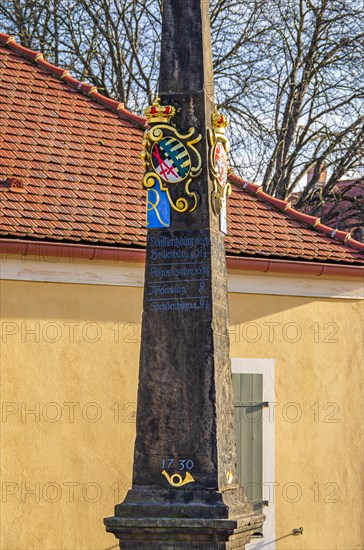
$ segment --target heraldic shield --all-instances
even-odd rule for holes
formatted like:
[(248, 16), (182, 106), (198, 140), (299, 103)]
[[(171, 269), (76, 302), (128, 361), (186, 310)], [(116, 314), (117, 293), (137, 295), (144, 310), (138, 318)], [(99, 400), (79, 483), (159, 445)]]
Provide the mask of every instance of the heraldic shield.
[(190, 184), (201, 173), (202, 165), (201, 157), (195, 146), (201, 141), (202, 136), (197, 134), (194, 128), (190, 128), (186, 134), (180, 134), (170, 123), (170, 119), (175, 115), (175, 109), (170, 106), (161, 106), (158, 97), (151, 107), (147, 108), (145, 112), (151, 128), (146, 131), (144, 137), (142, 158), (145, 164), (146, 172), (143, 181), (143, 188), (147, 189), (146, 207), (147, 211), (147, 228), (170, 227), (171, 208), (179, 213), (192, 212), (198, 207), (198, 197), (196, 193), (190, 190)]

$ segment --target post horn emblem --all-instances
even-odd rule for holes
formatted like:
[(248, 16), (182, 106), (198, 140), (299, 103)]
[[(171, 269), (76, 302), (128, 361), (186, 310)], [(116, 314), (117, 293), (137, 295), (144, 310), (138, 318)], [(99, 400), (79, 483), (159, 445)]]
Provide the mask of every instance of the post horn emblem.
[(166, 478), (169, 484), (174, 487), (180, 487), (190, 483), (194, 483), (196, 481), (195, 480), (192, 475), (188, 472), (186, 472), (186, 475), (184, 480), (180, 474), (174, 474), (171, 476), (164, 470), (163, 469), (162, 473)]

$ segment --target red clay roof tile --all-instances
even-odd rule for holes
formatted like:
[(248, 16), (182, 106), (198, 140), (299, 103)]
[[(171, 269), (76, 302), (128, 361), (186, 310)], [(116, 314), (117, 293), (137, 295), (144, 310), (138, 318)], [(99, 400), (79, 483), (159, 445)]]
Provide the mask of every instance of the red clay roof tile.
[[(0, 73), (6, 85), (1, 91), (0, 110), (2, 122), (0, 126), (0, 181), (14, 175), (24, 180), (26, 193), (19, 194), (0, 188), (0, 236), (73, 242), (96, 243), (100, 245), (145, 246), (146, 231), (143, 226), (145, 213), (145, 197), (140, 185), (143, 170), (139, 160), (145, 119), (126, 110), (122, 104), (101, 95), (91, 85), (77, 81), (68, 72), (45, 61), (40, 54), (22, 47), (8, 36), (0, 33)], [(228, 210), (230, 234), (227, 238), (227, 251), (232, 255), (254, 256), (347, 263), (364, 263), (363, 244), (351, 240), (346, 232), (337, 232), (321, 224), (318, 219), (296, 211), (286, 202), (270, 197), (258, 186), (232, 176), (233, 191)]]

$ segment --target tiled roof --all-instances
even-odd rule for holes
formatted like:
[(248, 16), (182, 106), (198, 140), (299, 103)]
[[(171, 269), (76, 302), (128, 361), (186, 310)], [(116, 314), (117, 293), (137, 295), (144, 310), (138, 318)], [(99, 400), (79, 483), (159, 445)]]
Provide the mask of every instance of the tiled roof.
[[(319, 187), (314, 195), (310, 204), (306, 206), (305, 210), (309, 213), (315, 208), (319, 215), (328, 219), (330, 224), (340, 227), (341, 229), (348, 230), (352, 228), (356, 228), (353, 233), (359, 229), (364, 227), (364, 178), (359, 178), (339, 181), (332, 190), (330, 198), (326, 198), (325, 202), (321, 204), (321, 190)], [(336, 200), (339, 196), (341, 201)]]
[[(37, 53), (22, 47), (8, 36), (0, 33), (0, 236), (25, 239), (139, 247), (145, 247), (145, 194), (140, 184), (143, 171), (140, 156), (144, 119), (127, 111), (122, 104), (104, 97), (88, 84), (81, 83), (69, 76), (68, 72), (48, 63)], [(232, 176), (233, 192), (229, 202), (230, 234), (227, 239), (227, 251), (232, 255), (279, 258), (358, 264), (364, 262), (364, 245), (350, 239), (348, 234), (321, 225), (317, 219), (293, 210), (286, 202), (277, 200), (262, 192), (259, 187)]]
[(347, 262), (359, 261), (364, 263), (364, 245), (349, 238), (351, 234), (341, 231), (336, 231), (332, 228), (320, 223), (320, 219), (300, 212), (290, 206), (289, 202), (274, 198), (264, 192), (260, 186), (242, 180), (235, 176), (231, 176), (234, 191), (230, 199), (230, 234), (228, 238), (230, 250), (235, 254), (244, 249), (244, 254), (264, 256), (281, 257), (316, 261)]

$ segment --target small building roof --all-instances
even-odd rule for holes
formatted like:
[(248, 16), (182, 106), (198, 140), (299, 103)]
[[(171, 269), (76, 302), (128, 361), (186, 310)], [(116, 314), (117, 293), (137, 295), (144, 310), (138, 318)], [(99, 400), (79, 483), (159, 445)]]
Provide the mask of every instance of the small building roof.
[(315, 212), (321, 217), (327, 220), (327, 223), (344, 231), (351, 231), (352, 237), (364, 243), (364, 177), (359, 178), (339, 180), (323, 201), (321, 195), (324, 189), (325, 182), (317, 186), (309, 205), (304, 209), (308, 213)]
[[(68, 72), (45, 61), (42, 55), (19, 45), (12, 37), (0, 33), (0, 119), (0, 237), (37, 241), (77, 243), (105, 246), (144, 248), (146, 240), (145, 217), (145, 193), (141, 187), (143, 171), (140, 155), (145, 119), (126, 110), (123, 104), (102, 96), (96, 88), (72, 78)], [(297, 211), (286, 202), (270, 197), (258, 186), (247, 182), (235, 176), (231, 176), (233, 192), (228, 205), (229, 233), (226, 246), (229, 255), (256, 258), (265, 258), (358, 265), (364, 263), (364, 245), (351, 238), (350, 234), (322, 225), (319, 219)]]

